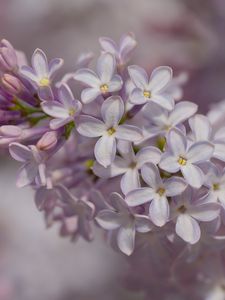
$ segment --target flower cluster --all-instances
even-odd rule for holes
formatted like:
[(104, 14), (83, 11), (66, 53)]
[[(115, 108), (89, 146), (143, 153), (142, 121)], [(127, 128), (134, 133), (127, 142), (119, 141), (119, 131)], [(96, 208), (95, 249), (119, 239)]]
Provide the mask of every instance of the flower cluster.
[[(166, 66), (156, 67), (149, 76), (147, 71), (137, 65), (127, 65), (137, 44), (134, 35), (128, 34), (123, 36), (118, 46), (111, 38), (100, 38), (101, 52), (95, 68), (89, 68), (93, 54), (82, 55), (78, 60), (74, 73), (67, 74), (56, 81), (63, 63), (62, 59), (55, 58), (49, 62), (44, 52), (39, 49), (34, 51), (30, 67), (7, 40), (2, 40), (0, 46), (0, 146), (6, 148), (14, 159), (22, 164), (19, 170), (17, 181), (19, 187), (31, 185), (35, 192), (35, 202), (39, 210), (43, 211), (47, 226), (60, 223), (60, 234), (76, 239), (80, 236), (89, 241), (93, 239), (92, 224), (104, 228), (113, 246), (129, 256), (136, 250), (135, 245), (139, 238), (147, 243), (152, 232), (161, 239), (162, 236), (172, 244), (194, 245), (202, 242), (209, 237), (217, 237), (225, 219), (225, 172), (223, 168), (225, 160), (225, 126), (217, 127), (211, 117), (197, 114), (197, 105), (188, 101), (182, 101), (182, 87), (170, 68)], [(73, 86), (73, 93), (68, 84), (69, 80)]]

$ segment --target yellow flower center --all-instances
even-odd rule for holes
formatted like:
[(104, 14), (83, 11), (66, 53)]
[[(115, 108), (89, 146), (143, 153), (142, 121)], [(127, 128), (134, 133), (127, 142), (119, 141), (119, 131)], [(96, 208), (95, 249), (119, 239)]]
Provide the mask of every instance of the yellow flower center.
[(143, 92), (144, 97), (149, 98), (151, 98), (151, 92), (146, 90)]
[(107, 84), (102, 84), (100, 87), (100, 89), (103, 94), (108, 92), (109, 88)]
[(50, 81), (49, 78), (45, 77), (44, 76), (41, 80), (40, 78), (39, 85), (42, 87), (49, 86), (50, 85)]
[(178, 207), (177, 211), (180, 213), (185, 213), (187, 209), (184, 205), (180, 205), (182, 206)]
[(187, 163), (187, 159), (183, 158), (185, 157), (180, 156), (178, 160), (178, 162), (181, 166), (185, 166)]
[(218, 183), (214, 183), (213, 186), (213, 190), (215, 191), (220, 189), (220, 185)]
[(165, 189), (163, 188), (159, 188), (157, 191), (157, 193), (161, 196), (165, 193)]
[(75, 115), (76, 111), (74, 108), (70, 108), (69, 111), (69, 115), (72, 117)]
[(112, 127), (113, 128), (109, 128), (107, 131), (109, 136), (110, 135), (111, 136), (112, 135), (117, 131)]

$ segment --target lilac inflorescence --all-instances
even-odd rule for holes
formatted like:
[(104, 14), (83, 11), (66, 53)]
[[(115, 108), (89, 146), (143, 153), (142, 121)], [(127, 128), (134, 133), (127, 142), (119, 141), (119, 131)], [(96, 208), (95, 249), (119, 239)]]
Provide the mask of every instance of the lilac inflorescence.
[[(150, 245), (150, 239), (166, 240), (172, 249), (189, 249), (197, 245), (204, 245), (210, 237), (212, 248), (218, 240), (218, 236), (223, 234), (223, 224), (225, 220), (225, 123), (218, 127), (220, 111), (213, 110), (213, 118), (197, 114), (197, 105), (188, 101), (182, 101), (182, 88), (180, 80), (176, 80), (170, 67), (164, 66), (157, 67), (148, 75), (147, 71), (136, 65), (128, 65), (137, 43), (133, 34), (123, 35), (119, 45), (109, 38), (100, 38), (101, 52), (94, 71), (89, 66), (94, 55), (83, 55), (78, 61), (75, 71), (55, 80), (64, 60), (56, 58), (49, 62), (44, 52), (39, 49), (35, 50), (32, 59), (32, 67), (21, 61), (16, 51), (8, 41), (3, 40), (0, 45), (0, 144), (2, 148), (8, 148), (11, 156), (22, 164), (19, 170), (17, 181), (19, 187), (31, 185), (35, 192), (35, 202), (39, 210), (43, 211), (47, 227), (56, 223), (60, 224), (60, 234), (74, 240), (81, 237), (88, 241), (93, 240), (93, 225), (103, 228), (112, 246), (127, 255), (138, 255), (141, 250), (140, 244)], [(72, 79), (74, 87), (74, 94), (68, 84)]]

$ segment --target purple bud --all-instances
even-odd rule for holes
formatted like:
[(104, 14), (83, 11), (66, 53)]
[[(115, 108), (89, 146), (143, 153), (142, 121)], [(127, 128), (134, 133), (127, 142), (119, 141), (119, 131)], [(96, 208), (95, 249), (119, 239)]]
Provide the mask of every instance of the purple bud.
[(23, 89), (23, 86), (20, 80), (14, 76), (9, 74), (4, 74), (1, 79), (3, 87), (5, 88), (7, 92), (13, 95), (17, 95), (21, 93)]
[(13, 47), (10, 42), (4, 39), (0, 41), (0, 68), (2, 68), (4, 72), (5, 71), (12, 71), (17, 68), (17, 57), (15, 49)]
[(45, 133), (37, 143), (37, 147), (39, 150), (46, 151), (51, 149), (56, 145), (57, 141), (57, 132), (55, 131), (49, 131)]

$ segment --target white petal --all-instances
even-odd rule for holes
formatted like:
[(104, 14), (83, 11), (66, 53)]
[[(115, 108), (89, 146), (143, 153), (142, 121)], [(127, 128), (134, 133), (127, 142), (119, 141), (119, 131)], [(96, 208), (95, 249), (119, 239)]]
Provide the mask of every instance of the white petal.
[(62, 127), (71, 121), (71, 118), (59, 119), (61, 118), (54, 118), (56, 119), (52, 119), (49, 124), (50, 124), (50, 128), (54, 130), (56, 130), (60, 128), (61, 127)]
[(179, 165), (177, 157), (176, 157), (172, 154), (168, 153), (164, 153), (161, 158), (161, 160), (159, 164), (160, 168), (168, 172), (172, 173), (176, 173), (180, 169), (180, 165)]
[(105, 125), (103, 122), (93, 117), (89, 116), (83, 116), (85, 115), (78, 117), (77, 127), (77, 131), (82, 135), (89, 137), (96, 137), (100, 136), (104, 134), (106, 130)]
[(48, 77), (48, 74), (49, 72), (47, 59), (45, 53), (40, 49), (36, 49), (32, 56), (32, 65), (37, 74), (40, 79), (44, 77)]
[(87, 88), (82, 91), (81, 95), (81, 99), (84, 104), (87, 104), (95, 100), (101, 93), (99, 89), (100, 88), (91, 87), (89, 88)]
[(62, 66), (64, 62), (64, 60), (59, 58), (55, 58), (51, 60), (49, 64), (49, 77), (52, 78), (55, 74)]
[(108, 52), (116, 56), (117, 52), (117, 47), (114, 41), (111, 39), (107, 37), (100, 37), (99, 40), (99, 42), (101, 46), (105, 52)]
[(127, 161), (122, 158), (118, 156), (117, 155), (115, 159), (109, 167), (105, 168), (103, 166), (96, 162), (93, 167), (93, 170), (96, 175), (102, 178), (111, 178), (125, 173), (129, 168)]
[(106, 167), (108, 166), (114, 161), (116, 153), (116, 142), (114, 137), (105, 135), (107, 136), (102, 136), (97, 142), (95, 146), (94, 151), (96, 159), (102, 166)]
[(153, 71), (150, 78), (149, 87), (152, 92), (153, 90), (155, 94), (156, 93), (160, 91), (169, 83), (172, 78), (172, 69), (169, 67), (165, 66), (161, 66), (153, 70)]
[(96, 74), (96, 73), (89, 69), (85, 68), (81, 69), (79, 69), (74, 75), (74, 79), (87, 85), (88, 86), (96, 88), (97, 87), (98, 89), (101, 84), (101, 82), (100, 80)]
[(101, 82), (104, 84), (105, 83), (109, 83), (114, 73), (116, 65), (115, 59), (113, 55), (109, 53), (103, 53), (99, 58), (97, 62), (97, 72), (100, 78), (101, 78)]
[(138, 66), (134, 65), (128, 67), (128, 71), (132, 81), (133, 81), (136, 86), (142, 90), (143, 90), (147, 87), (148, 83), (148, 76), (145, 70), (142, 68)]
[(166, 195), (170, 197), (175, 196), (180, 194), (186, 189), (187, 185), (184, 179), (179, 177), (173, 176), (175, 177), (168, 178), (170, 179), (165, 180), (164, 185), (166, 189)]
[(174, 100), (171, 95), (167, 94), (153, 94), (150, 100), (151, 101), (165, 109), (169, 111), (173, 110), (174, 106)]
[(119, 228), (121, 225), (122, 220), (120, 215), (117, 213), (113, 211), (109, 210), (103, 210), (99, 212), (96, 218), (95, 218), (97, 222), (100, 226), (106, 230), (113, 230)]
[(140, 140), (143, 136), (142, 135), (141, 129), (138, 128), (138, 127), (131, 125), (119, 125), (117, 129), (115, 134), (116, 138), (123, 140), (131, 141), (132, 142), (136, 142)]
[(104, 121), (108, 129), (109, 128), (117, 126), (122, 117), (124, 113), (124, 104), (120, 96), (112, 96), (103, 102), (101, 109), (101, 114)]
[(204, 175), (204, 174), (200, 168), (192, 164), (187, 164), (186, 166), (182, 166), (181, 169), (181, 171), (184, 177), (188, 184), (195, 188), (199, 188), (203, 185), (205, 176)]
[(19, 169), (18, 177), (16, 183), (18, 188), (19, 187), (23, 187), (28, 185), (32, 183), (37, 175), (38, 172), (37, 165), (33, 163), (27, 163)]
[(211, 125), (208, 118), (205, 116), (198, 114), (197, 114), (189, 120), (189, 124), (194, 135), (195, 140), (198, 141), (207, 141), (210, 139), (212, 130)]
[(132, 190), (133, 190), (140, 187), (140, 182), (138, 170), (134, 169), (130, 169), (122, 176), (121, 183), (121, 189), (124, 195), (125, 195)]
[(141, 233), (145, 233), (151, 231), (151, 230), (153, 227), (152, 223), (150, 221), (149, 217), (144, 215), (135, 215), (135, 226), (137, 231)]
[(162, 152), (157, 148), (152, 146), (148, 146), (148, 147), (143, 148), (136, 154), (137, 164), (138, 164), (137, 167), (140, 168), (145, 164), (145, 163), (150, 162), (154, 164), (158, 164), (160, 160)]
[(54, 101), (46, 101), (42, 103), (41, 106), (43, 110), (46, 114), (55, 118), (67, 118), (69, 117), (69, 113), (68, 109), (65, 108), (61, 103)]
[(25, 162), (31, 159), (32, 157), (32, 152), (27, 146), (17, 143), (11, 143), (9, 146), (9, 151), (11, 156), (16, 160), (20, 162)]
[(129, 99), (132, 104), (140, 105), (145, 103), (147, 102), (147, 98), (145, 96), (144, 98), (143, 91), (141, 89), (137, 88), (135, 88), (131, 93), (130, 98), (131, 99)]
[(153, 189), (149, 188), (139, 188), (137, 189), (132, 191), (127, 194), (125, 200), (127, 204), (131, 207), (137, 206), (151, 201), (154, 197), (155, 196), (155, 192)]
[(64, 107), (68, 109), (71, 108), (74, 98), (73, 94), (72, 93), (72, 92), (67, 84), (64, 83), (60, 85), (58, 92), (59, 96), (59, 100), (63, 105)]
[(194, 218), (200, 221), (204, 221), (206, 222), (211, 221), (217, 218), (220, 212), (220, 206), (216, 203), (207, 203), (197, 206), (195, 206), (189, 209), (188, 213)]
[(198, 106), (195, 104), (191, 102), (187, 101), (182, 101), (175, 105), (174, 109), (171, 113), (169, 117), (169, 121), (171, 125), (175, 126), (178, 124), (182, 123), (196, 113)]
[(160, 197), (156, 199), (153, 199), (150, 205), (149, 210), (149, 214), (152, 221), (155, 225), (160, 226), (160, 227), (165, 225), (169, 218), (169, 206), (168, 201), (166, 197)]
[(215, 140), (214, 144), (214, 148), (215, 146), (213, 156), (214, 157), (220, 160), (225, 161), (225, 143), (223, 142), (216, 142)]
[(190, 216), (186, 214), (182, 214), (178, 216), (176, 224), (176, 232), (178, 236), (179, 236), (185, 241), (191, 244), (194, 244), (198, 242), (200, 238), (201, 234), (200, 228), (198, 223)]
[(186, 138), (183, 133), (179, 130), (174, 128), (173, 130), (172, 128), (168, 134), (168, 142), (169, 146), (172, 151), (174, 155), (174, 156), (179, 157), (181, 154), (181, 156), (185, 156), (186, 152), (187, 142)]
[(122, 88), (122, 83), (123, 85), (122, 78), (118, 75), (114, 75), (108, 84), (108, 86), (109, 92), (113, 92), (118, 91)]
[(148, 185), (154, 189), (158, 189), (162, 184), (162, 180), (160, 176), (159, 170), (158, 169), (155, 165), (151, 163), (146, 163), (141, 169), (141, 175), (143, 179)]
[(135, 238), (135, 227), (134, 223), (130, 223), (132, 224), (128, 224), (125, 226), (120, 228), (118, 232), (117, 239), (118, 246), (121, 251), (128, 256), (131, 255), (134, 250)]
[(205, 142), (197, 142), (194, 144), (188, 149), (187, 156), (188, 161), (192, 163), (198, 163), (203, 162), (210, 159), (211, 158), (214, 151), (214, 147), (211, 143)]

